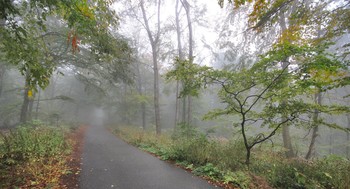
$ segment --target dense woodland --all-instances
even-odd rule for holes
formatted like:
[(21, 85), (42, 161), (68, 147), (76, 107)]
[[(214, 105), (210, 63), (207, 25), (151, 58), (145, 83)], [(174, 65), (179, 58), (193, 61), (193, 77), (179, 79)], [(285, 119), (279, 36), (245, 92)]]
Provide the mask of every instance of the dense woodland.
[[(72, 132), (77, 125), (102, 125), (112, 128), (119, 137), (166, 160), (174, 161), (197, 174), (222, 183), (224, 187), (255, 188), (350, 188), (350, 154), (350, 19), (350, 2), (343, 0), (226, 0), (212, 1), (184, 0), (163, 1), (131, 0), (36, 0), (22, 1), (0, 0), (0, 130), (0, 168), (8, 170), (31, 158), (38, 159), (53, 155), (67, 153), (60, 147), (66, 145), (61, 134)], [(29, 147), (25, 153), (15, 140), (27, 140), (37, 132), (44, 132), (41, 146), (55, 136), (52, 152), (37, 152)], [(0, 181), (0, 188), (8, 186)], [(29, 137), (23, 139), (15, 134)]]

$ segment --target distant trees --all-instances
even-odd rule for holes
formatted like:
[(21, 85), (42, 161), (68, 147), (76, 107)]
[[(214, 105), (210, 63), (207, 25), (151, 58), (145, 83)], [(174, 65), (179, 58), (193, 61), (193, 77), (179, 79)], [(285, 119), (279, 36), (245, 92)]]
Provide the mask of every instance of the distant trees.
[(151, 29), (149, 23), (149, 17), (148, 17), (146, 12), (144, 0), (140, 0), (140, 5), (145, 28), (149, 39), (152, 51), (153, 68), (154, 74), (154, 102), (155, 118), (156, 132), (157, 134), (161, 134), (160, 116), (160, 109), (159, 100), (160, 96), (159, 89), (159, 70), (158, 66), (159, 48), (161, 30), (160, 25), (160, 14), (161, 0), (157, 0), (157, 16), (156, 27), (156, 31), (151, 31)]

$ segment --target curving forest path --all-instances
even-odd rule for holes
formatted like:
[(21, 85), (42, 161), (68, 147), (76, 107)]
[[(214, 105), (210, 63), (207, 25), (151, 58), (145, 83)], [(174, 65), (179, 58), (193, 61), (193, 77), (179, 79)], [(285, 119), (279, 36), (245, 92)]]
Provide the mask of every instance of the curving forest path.
[(176, 167), (146, 153), (124, 142), (116, 137), (106, 129), (104, 127), (96, 125), (97, 126), (90, 126), (87, 130), (84, 143), (82, 158), (82, 170), (80, 178), (80, 189), (106, 189), (110, 188), (125, 189), (206, 189), (217, 188), (217, 187), (210, 185), (204, 180), (191, 174), (180, 168)]

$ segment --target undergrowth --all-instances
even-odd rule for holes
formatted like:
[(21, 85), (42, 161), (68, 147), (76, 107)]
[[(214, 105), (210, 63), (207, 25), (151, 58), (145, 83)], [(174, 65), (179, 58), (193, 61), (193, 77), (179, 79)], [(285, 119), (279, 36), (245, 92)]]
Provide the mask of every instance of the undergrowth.
[(212, 139), (192, 128), (181, 126), (173, 134), (164, 134), (157, 136), (152, 132), (145, 131), (132, 127), (120, 127), (115, 130), (118, 136), (130, 143), (144, 150), (152, 153), (164, 160), (169, 160), (175, 162), (181, 166), (192, 171), (196, 175), (202, 176), (226, 184), (230, 184), (243, 189), (253, 188), (310, 189), (318, 188), (331, 189), (349, 189), (350, 183), (350, 178), (348, 174), (350, 171), (350, 162), (344, 158), (333, 156), (312, 161), (306, 161), (302, 158), (288, 159), (284, 158), (283, 153), (274, 151), (268, 148), (258, 148), (253, 150), (253, 156), (251, 164), (249, 168), (244, 164), (245, 156), (244, 146), (239, 139), (227, 141), (223, 141), (216, 139)]
[(66, 165), (66, 158), (71, 149), (70, 141), (66, 140), (65, 133), (69, 132), (69, 128), (59, 127), (60, 128), (47, 126), (40, 122), (32, 122), (7, 131), (1, 131), (0, 140), (0, 188), (57, 188), (59, 181), (61, 175), (70, 173)]

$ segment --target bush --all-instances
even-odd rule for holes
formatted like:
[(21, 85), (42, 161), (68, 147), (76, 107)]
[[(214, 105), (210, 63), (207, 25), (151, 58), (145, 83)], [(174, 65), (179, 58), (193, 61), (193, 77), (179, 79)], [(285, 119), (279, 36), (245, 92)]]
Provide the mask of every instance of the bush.
[(188, 139), (193, 138), (199, 135), (201, 135), (200, 134), (195, 127), (186, 123), (179, 123), (176, 127), (173, 133), (172, 134), (172, 139), (175, 140), (187, 138)]
[(350, 175), (349, 177), (350, 169), (350, 164), (349, 160), (346, 159), (338, 156), (332, 155), (330, 156), (316, 161), (313, 166), (314, 175), (315, 179), (317, 179), (322, 186), (326, 188), (333, 188), (348, 189), (350, 186)]
[(250, 170), (256, 174), (260, 175), (268, 180), (271, 185), (277, 188), (303, 189), (324, 188), (329, 189), (333, 188), (342, 189), (347, 189), (350, 183), (348, 174), (350, 170), (350, 162), (346, 159), (335, 156), (330, 156), (327, 158), (316, 160), (313, 163), (300, 158), (290, 159), (285, 159), (281, 154), (270, 152), (262, 151), (256, 154)]
[(68, 144), (65, 142), (64, 133), (55, 128), (47, 127), (29, 127), (21, 126), (15, 130), (11, 130), (9, 134), (5, 135), (2, 135), (2, 139), (3, 143), (0, 147), (0, 157), (4, 162), (9, 162), (7, 163), (28, 160), (26, 159), (37, 157), (46, 157), (58, 155), (62, 153), (68, 149)]
[(185, 161), (198, 165), (205, 165), (208, 161), (209, 158), (210, 160), (211, 147), (213, 144), (208, 141), (205, 136), (202, 135), (197, 137), (179, 140), (179, 139), (174, 141), (170, 149), (169, 154), (170, 159), (175, 160), (181, 161)]
[(0, 138), (0, 188), (51, 188), (57, 188), (60, 176), (69, 172), (67, 167), (65, 164), (67, 155), (70, 150), (70, 145), (65, 137), (65, 132), (63, 128), (56, 128), (45, 126), (43, 126), (41, 122), (28, 123), (6, 133), (1, 133)]
[(215, 180), (221, 180), (223, 179), (223, 175), (221, 171), (211, 163), (207, 163), (206, 165), (200, 166), (194, 169), (193, 172), (195, 175), (200, 176), (207, 176), (212, 179)]

